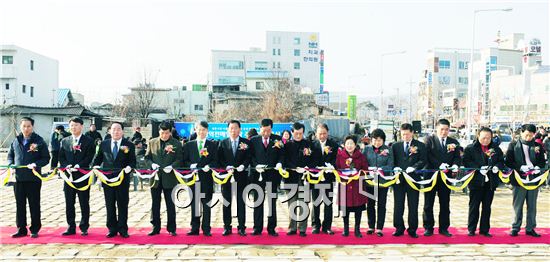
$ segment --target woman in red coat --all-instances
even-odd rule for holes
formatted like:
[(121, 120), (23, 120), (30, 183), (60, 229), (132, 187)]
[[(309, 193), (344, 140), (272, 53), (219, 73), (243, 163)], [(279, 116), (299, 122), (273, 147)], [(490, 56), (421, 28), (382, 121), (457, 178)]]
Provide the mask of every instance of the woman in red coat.
[[(349, 216), (351, 212), (355, 212), (355, 236), (360, 238), (362, 235), (360, 231), (360, 226), (362, 211), (366, 209), (365, 205), (366, 205), (368, 198), (366, 195), (360, 193), (360, 186), (366, 193), (366, 187), (362, 184), (363, 180), (355, 180), (348, 184), (340, 186), (340, 191), (338, 201), (339, 209), (345, 209), (344, 224), (344, 230), (342, 234), (344, 236), (349, 236)], [(339, 149), (336, 161), (336, 169), (345, 169), (368, 170), (368, 164), (365, 157), (357, 146), (357, 138), (354, 136), (347, 136), (344, 141), (344, 149)]]

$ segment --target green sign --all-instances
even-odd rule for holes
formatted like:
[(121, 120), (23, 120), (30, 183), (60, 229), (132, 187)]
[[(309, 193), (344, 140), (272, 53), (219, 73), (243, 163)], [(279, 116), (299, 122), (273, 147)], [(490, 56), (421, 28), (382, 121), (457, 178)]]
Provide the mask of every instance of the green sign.
[(357, 100), (357, 96), (355, 95), (350, 95), (348, 96), (347, 105), (347, 113), (348, 119), (353, 120), (357, 119), (356, 118), (356, 112)]

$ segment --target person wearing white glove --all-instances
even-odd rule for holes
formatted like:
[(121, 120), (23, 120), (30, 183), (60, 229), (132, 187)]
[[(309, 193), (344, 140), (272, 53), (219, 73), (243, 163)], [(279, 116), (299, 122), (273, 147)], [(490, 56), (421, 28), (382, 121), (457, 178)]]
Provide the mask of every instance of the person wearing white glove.
[(226, 172), (227, 171), (235, 169), (233, 166), (227, 166), (226, 168)]
[(28, 164), (27, 167), (27, 168), (32, 170), (36, 168), (37, 167), (35, 163), (30, 163), (32, 164)]
[(407, 167), (405, 171), (407, 173), (411, 173), (415, 172), (416, 169), (413, 167)]
[(158, 164), (154, 163), (151, 164), (151, 169), (154, 170), (158, 170), (160, 167)]
[(164, 166), (163, 171), (165, 173), (171, 173), (173, 169), (174, 168), (170, 165), (165, 167)]
[(244, 165), (243, 166), (242, 164), (238, 166), (237, 169), (238, 172), (243, 172), (245, 168)]
[(210, 170), (210, 169), (209, 165), (205, 165), (202, 169), (203, 172), (209, 172)]
[(448, 168), (449, 170), (449, 165), (447, 163), (443, 163), (439, 166), (439, 170), (446, 171)]
[(282, 169), (282, 164), (281, 163), (277, 163), (275, 169), (278, 170)]
[(496, 174), (500, 171), (498, 167), (497, 166), (493, 166), (492, 168), (492, 172)]
[(459, 171), (459, 169), (458, 165), (455, 164), (450, 167), (450, 168), (453, 173), (455, 173)]
[(520, 171), (524, 173), (527, 173), (530, 169), (528, 165), (523, 165), (520, 167)]
[(481, 174), (486, 175), (488, 172), (489, 167), (487, 166), (481, 166), (480, 171)]
[(395, 167), (393, 170), (393, 172), (397, 173), (402, 172), (402, 169), (399, 167)]
[[(129, 191), (130, 181), (132, 179), (131, 172), (136, 166), (136, 162), (135, 145), (131, 142), (123, 138), (123, 125), (117, 122), (113, 122), (110, 127), (111, 139), (104, 140), (100, 143), (98, 153), (93, 163), (93, 167), (101, 166), (106, 170), (113, 170), (121, 167), (124, 175), (121, 183), (117, 186), (112, 186), (103, 184), (103, 190), (106, 201), (107, 219), (107, 225), (108, 231), (107, 238), (111, 238), (119, 235), (124, 238), (129, 238), (127, 222), (128, 218)], [(115, 171), (110, 174), (103, 174), (109, 179), (113, 179), (120, 175), (120, 171)]]
[(193, 169), (197, 169), (197, 163), (194, 163), (190, 165), (190, 169), (195, 170)]

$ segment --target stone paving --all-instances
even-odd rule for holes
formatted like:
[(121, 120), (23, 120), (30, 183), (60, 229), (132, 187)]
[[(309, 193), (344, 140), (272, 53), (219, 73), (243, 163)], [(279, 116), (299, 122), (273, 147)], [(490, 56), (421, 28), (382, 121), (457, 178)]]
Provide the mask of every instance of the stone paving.
[[(374, 260), (420, 260), (424, 261), (459, 260), (525, 260), (532, 261), (541, 260), (548, 261), (550, 257), (550, 246), (529, 244), (513, 245), (407, 245), (401, 244), (353, 246), (315, 245), (256, 246), (252, 245), (120, 245), (104, 244), (92, 245), (70, 244), (49, 244), (45, 245), (1, 245), (0, 250), (1, 260), (91, 260), (100, 259), (106, 261), (188, 260), (247, 260), (280, 261)], [(66, 227), (64, 211), (64, 200), (61, 180), (54, 179), (43, 184), (42, 191), (42, 223), (44, 227)], [(150, 195), (146, 185), (143, 190), (131, 191), (130, 196), (129, 227), (149, 227)], [(510, 189), (503, 187), (498, 189), (495, 196), (491, 223), (491, 227), (509, 227), (512, 219), (512, 198)], [(15, 226), (15, 207), (12, 187), (2, 187), (0, 191), (0, 226)], [(451, 200), (451, 227), (465, 227), (467, 223), (467, 214), (468, 196), (462, 193), (453, 193)], [(105, 210), (103, 193), (98, 186), (93, 186), (91, 194), (91, 227), (105, 227)], [(539, 198), (537, 222), (538, 227), (550, 227), (550, 190), (542, 188)], [(189, 209), (177, 209), (178, 234), (185, 234), (183, 228), (189, 228), (190, 214)], [(279, 219), (278, 226), (285, 229), (288, 224), (288, 210), (285, 204), (278, 201)], [(212, 209), (212, 227), (223, 227), (221, 205)], [(388, 199), (386, 227), (391, 227), (393, 197), (390, 192)], [(247, 228), (252, 228), (252, 209), (247, 210)], [(340, 228), (343, 224), (341, 218), (334, 218), (334, 226)], [(362, 230), (366, 231), (366, 215), (363, 215)], [(422, 209), (423, 198), (421, 195), (419, 211)], [(163, 203), (163, 223), (166, 221)], [(438, 213), (438, 204), (436, 203), (434, 212)], [(77, 207), (77, 220), (80, 218)], [(214, 196), (222, 197), (218, 193)]]

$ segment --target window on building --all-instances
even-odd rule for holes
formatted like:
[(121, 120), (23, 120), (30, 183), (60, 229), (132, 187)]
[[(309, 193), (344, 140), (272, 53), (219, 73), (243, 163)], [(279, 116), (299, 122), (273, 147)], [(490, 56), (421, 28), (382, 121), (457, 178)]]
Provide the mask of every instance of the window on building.
[(53, 117), (53, 122), (65, 122), (64, 117)]
[(2, 56), (2, 64), (13, 64), (13, 56)]
[(468, 83), (468, 77), (458, 77), (458, 83), (461, 84), (467, 85)]
[(274, 36), (273, 39), (273, 44), (281, 44), (281, 37), (279, 36)]
[(450, 60), (440, 60), (439, 63), (439, 69), (450, 69)]
[(6, 83), (5, 86), (5, 90), (9, 90), (10, 88), (10, 87), (9, 83)]
[(26, 93), (26, 85), (22, 85), (22, 93)]
[(294, 49), (294, 56), (300, 56), (300, 49)]
[(218, 78), (218, 82), (219, 84), (228, 85), (239, 85), (244, 83), (244, 78), (240, 76), (221, 76)]
[(219, 69), (230, 70), (240, 70), (244, 69), (244, 63), (243, 61), (231, 60), (220, 60), (219, 63)]
[(274, 48), (272, 51), (272, 55), (275, 56), (276, 54), (276, 50), (278, 50)]
[(300, 68), (300, 63), (299, 62), (295, 62), (294, 65), (294, 69), (299, 70)]
[(34, 86), (30, 86), (30, 97), (34, 97)]
[(196, 111), (203, 111), (203, 105), (194, 105), (195, 112)]
[(300, 85), (300, 78), (294, 78), (293, 81), (294, 84), (296, 85)]
[(301, 42), (301, 41), (300, 37), (295, 37), (293, 42), (295, 45), (299, 45)]
[(450, 76), (438, 76), (438, 83), (441, 85), (449, 85), (450, 83)]
[(264, 83), (259, 81), (255, 83), (256, 87), (256, 90), (264, 90)]
[(279, 62), (277, 62), (277, 68), (280, 69), (281, 67), (281, 63)]
[(276, 66), (276, 62), (273, 62), (272, 64), (272, 68), (274, 68), (275, 70)]
[(32, 60), (30, 60), (30, 70), (33, 71), (34, 69), (34, 61)]
[(459, 61), (459, 69), (466, 70), (468, 69), (468, 61)]
[(184, 103), (184, 99), (182, 98), (180, 99), (175, 99), (174, 98), (173, 103), (177, 104), (178, 103)]
[(281, 56), (281, 49), (277, 49), (277, 55), (280, 56)]
[(266, 61), (256, 61), (255, 64), (255, 70), (261, 70), (259, 71), (267, 70), (267, 68), (268, 66)]

